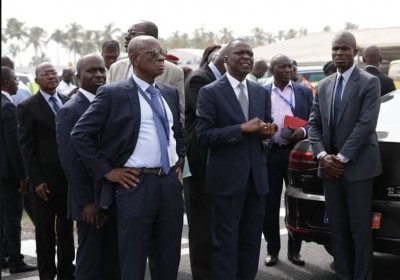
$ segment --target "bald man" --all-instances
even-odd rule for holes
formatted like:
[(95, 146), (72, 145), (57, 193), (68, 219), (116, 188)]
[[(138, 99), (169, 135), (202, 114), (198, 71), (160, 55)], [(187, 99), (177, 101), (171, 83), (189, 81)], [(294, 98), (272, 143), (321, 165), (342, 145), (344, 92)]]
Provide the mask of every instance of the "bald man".
[(248, 74), (246, 78), (250, 81), (254, 82), (255, 83), (260, 84), (258, 80), (263, 77), (266, 72), (268, 71), (269, 67), (266, 61), (262, 59), (259, 59), (255, 61), (251, 73)]
[(379, 67), (382, 60), (381, 52), (378, 46), (374, 45), (369, 45), (364, 49), (363, 54), (363, 61), (365, 64), (365, 71), (379, 78), (381, 85), (381, 96), (382, 96), (396, 89), (393, 79), (389, 77), (380, 71)]

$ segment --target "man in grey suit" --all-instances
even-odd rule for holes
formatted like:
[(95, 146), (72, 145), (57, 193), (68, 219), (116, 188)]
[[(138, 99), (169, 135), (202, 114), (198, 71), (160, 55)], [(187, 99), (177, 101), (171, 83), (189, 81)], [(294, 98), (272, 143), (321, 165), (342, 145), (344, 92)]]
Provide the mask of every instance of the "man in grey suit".
[[(164, 62), (164, 71), (160, 76), (156, 77), (156, 81), (165, 83), (173, 86), (177, 88), (179, 93), (179, 102), (181, 115), (180, 116), (182, 123), (184, 123), (184, 108), (185, 104), (184, 93), (184, 74), (181, 68), (166, 60)], [(158, 28), (153, 22), (141, 20), (133, 24), (128, 30), (125, 36), (125, 46), (126, 50), (131, 39), (138, 36), (143, 35), (148, 35), (158, 39)], [(121, 81), (126, 79), (132, 76), (133, 71), (131, 63), (128, 57), (126, 57), (112, 64), (109, 70), (109, 75), (107, 82)]]
[(357, 54), (356, 40), (350, 32), (341, 32), (334, 37), (332, 43), (332, 58), (337, 67), (338, 73), (330, 76), (319, 82), (309, 121), (309, 137), (314, 155), (320, 162), (319, 174), (323, 179), (324, 188), (327, 211), (331, 233), (336, 277), (340, 279), (372, 279), (372, 259), (373, 255), (372, 244), (371, 214), (372, 201), (373, 179), (382, 172), (381, 162), (377, 137), (375, 130), (380, 107), (380, 84), (378, 78), (356, 67), (354, 63), (354, 58)]

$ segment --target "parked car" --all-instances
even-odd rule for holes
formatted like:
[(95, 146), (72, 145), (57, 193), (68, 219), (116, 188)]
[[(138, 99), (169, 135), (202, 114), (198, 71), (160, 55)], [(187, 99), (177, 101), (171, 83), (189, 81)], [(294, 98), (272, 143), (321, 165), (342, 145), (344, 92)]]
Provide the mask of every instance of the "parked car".
[[(397, 110), (400, 108), (400, 90), (395, 90), (381, 98), (381, 107), (376, 131), (377, 131), (383, 168), (383, 174), (375, 179), (373, 197), (373, 212), (371, 223), (373, 229), (374, 251), (379, 252), (400, 255), (400, 124)], [(286, 215), (285, 220), (288, 231), (296, 237), (309, 242), (315, 242), (324, 246), (328, 252), (332, 254), (331, 247), (330, 234), (326, 212), (322, 181), (317, 175), (318, 162), (314, 160), (309, 140), (303, 140), (294, 147), (290, 154), (288, 174), (289, 182), (285, 194)]]
[(301, 66), (297, 68), (297, 72), (298, 76), (302, 76), (305, 78), (315, 86), (319, 83), (318, 82), (324, 78), (325, 78), (325, 75), (323, 71), (323, 66)]
[(395, 83), (396, 89), (400, 89), (400, 60), (392, 60), (389, 65), (388, 76), (392, 78), (393, 79)]

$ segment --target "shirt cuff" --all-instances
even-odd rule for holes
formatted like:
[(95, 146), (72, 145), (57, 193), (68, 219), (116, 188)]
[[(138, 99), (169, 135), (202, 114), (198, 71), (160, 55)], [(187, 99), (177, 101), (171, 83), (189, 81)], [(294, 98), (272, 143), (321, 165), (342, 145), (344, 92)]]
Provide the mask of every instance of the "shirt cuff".
[(323, 156), (327, 155), (327, 152), (325, 151), (320, 152), (317, 156), (317, 159), (320, 160), (321, 160)]
[(337, 156), (340, 160), (342, 163), (346, 163), (350, 160), (348, 158), (339, 153)]
[(304, 127), (299, 127), (302, 129), (303, 133), (303, 137), (304, 139), (307, 135), (307, 133)]

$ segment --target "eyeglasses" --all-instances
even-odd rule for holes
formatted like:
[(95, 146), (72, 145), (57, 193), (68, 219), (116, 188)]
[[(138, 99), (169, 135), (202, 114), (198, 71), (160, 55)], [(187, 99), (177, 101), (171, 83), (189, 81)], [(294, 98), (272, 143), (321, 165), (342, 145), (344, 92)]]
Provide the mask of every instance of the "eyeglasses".
[(133, 37), (140, 35), (146, 34), (145, 32), (137, 31), (136, 31), (133, 29), (129, 29), (127, 32), (127, 34), (131, 34), (129, 35)]
[(58, 77), (58, 72), (54, 71), (50, 71), (48, 72), (41, 73), (37, 76), (41, 77), (45, 77), (46, 78), (50, 76), (54, 76)]
[(152, 58), (156, 58), (161, 55), (165, 57), (167, 54), (167, 50), (162, 49), (160, 50), (152, 49), (150, 50), (138, 52), (136, 54), (146, 53), (150, 53), (150, 54)]

